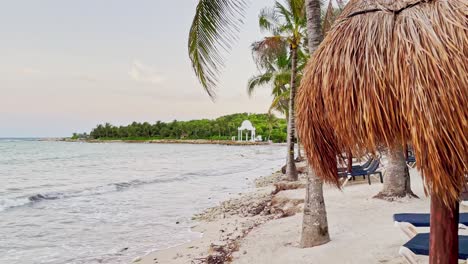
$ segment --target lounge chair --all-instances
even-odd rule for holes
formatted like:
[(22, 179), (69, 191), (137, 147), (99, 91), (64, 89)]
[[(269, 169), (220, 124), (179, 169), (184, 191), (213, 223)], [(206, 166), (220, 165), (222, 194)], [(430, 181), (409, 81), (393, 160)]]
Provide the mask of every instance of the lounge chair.
[[(416, 255), (429, 255), (429, 241), (430, 233), (422, 233), (415, 236), (401, 247), (399, 253), (409, 264), (418, 264), (416, 259)], [(468, 264), (468, 236), (459, 235), (459, 253), (458, 251), (459, 256), (458, 258), (462, 260), (466, 260), (466, 263)]]
[[(416, 227), (430, 227), (430, 214), (422, 213), (402, 213), (400, 214), (394, 214), (393, 219), (395, 223), (395, 226), (399, 227), (409, 238), (415, 237), (418, 233)], [(459, 228), (466, 229), (468, 225), (468, 213), (459, 213)]]
[(406, 159), (406, 162), (409, 167), (414, 168), (416, 164), (416, 158), (412, 153), (408, 155)]
[[(361, 165), (354, 165), (352, 166), (352, 170), (363, 170), (368, 169), (368, 168), (374, 159), (375, 158), (369, 158), (366, 162)], [(340, 167), (339, 166), (338, 171), (341, 175), (342, 174), (346, 175), (348, 168)]]
[(381, 183), (383, 183), (383, 176), (381, 172), (376, 170), (380, 166), (380, 161), (377, 159), (372, 161), (367, 169), (353, 169), (350, 173), (346, 172), (342, 172), (338, 174), (338, 176), (343, 178), (347, 177), (343, 185), (345, 185), (351, 178), (353, 179), (357, 176), (363, 176), (365, 180), (366, 175), (367, 177), (368, 175), (368, 182), (370, 186), (371, 182), (370, 175), (377, 174), (379, 175)]

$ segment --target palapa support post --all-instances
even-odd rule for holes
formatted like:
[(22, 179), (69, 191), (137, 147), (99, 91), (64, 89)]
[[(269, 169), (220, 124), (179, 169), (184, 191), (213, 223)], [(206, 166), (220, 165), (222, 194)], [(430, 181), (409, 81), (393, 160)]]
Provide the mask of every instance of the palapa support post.
[(447, 206), (439, 197), (433, 196), (431, 198), (431, 208), (430, 231), (430, 249), (429, 264), (458, 264), (458, 233), (459, 211), (459, 201), (455, 202), (451, 206)]
[(352, 166), (353, 162), (352, 157), (353, 159), (352, 155), (352, 151), (350, 149), (347, 153), (347, 172), (350, 173), (352, 172)]

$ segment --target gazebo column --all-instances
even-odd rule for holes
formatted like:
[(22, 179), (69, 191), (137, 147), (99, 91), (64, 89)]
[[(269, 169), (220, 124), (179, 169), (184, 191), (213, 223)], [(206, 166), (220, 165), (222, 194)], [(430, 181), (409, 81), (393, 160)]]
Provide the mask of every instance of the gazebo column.
[(449, 206), (445, 205), (442, 200), (434, 195), (435, 196), (431, 196), (430, 241), (430, 251), (429, 264), (458, 264), (458, 234), (459, 212), (459, 205), (458, 201)]

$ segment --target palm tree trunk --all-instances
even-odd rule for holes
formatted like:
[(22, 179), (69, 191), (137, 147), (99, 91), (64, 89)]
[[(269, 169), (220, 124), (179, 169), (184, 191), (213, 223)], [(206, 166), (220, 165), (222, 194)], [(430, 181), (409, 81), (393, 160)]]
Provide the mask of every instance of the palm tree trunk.
[(298, 161), (302, 161), (303, 159), (301, 151), (301, 145), (299, 137), (295, 137), (297, 138), (297, 159)]
[(286, 175), (287, 179), (291, 181), (298, 181), (298, 174), (294, 158), (294, 150), (295, 128), (295, 104), (296, 86), (297, 64), (297, 47), (292, 45), (290, 50), (291, 54), (291, 78), (290, 87), (289, 110), (288, 122), (287, 141), (287, 154)]
[(393, 201), (396, 199), (408, 196), (417, 198), (417, 196), (412, 192), (411, 187), (409, 171), (408, 167), (406, 163), (406, 158), (403, 147), (398, 145), (389, 150), (388, 155), (388, 161), (384, 183), (382, 191), (373, 198), (385, 199), (383, 200)]
[(301, 247), (306, 248), (317, 246), (327, 243), (330, 241), (326, 211), (323, 193), (323, 181), (318, 177), (309, 169), (308, 173), (306, 189), (306, 194), (304, 208), (302, 230), (301, 241), (300, 243)]
[[(304, 208), (302, 234), (301, 235), (301, 247), (305, 248), (312, 247), (324, 244), (330, 241), (325, 203), (323, 195), (323, 181), (315, 175), (312, 170), (309, 169), (306, 190), (306, 195)], [(323, 38), (320, 19), (321, 13), (320, 0), (306, 0), (307, 28), (309, 42), (308, 42), (310, 54), (313, 55)]]

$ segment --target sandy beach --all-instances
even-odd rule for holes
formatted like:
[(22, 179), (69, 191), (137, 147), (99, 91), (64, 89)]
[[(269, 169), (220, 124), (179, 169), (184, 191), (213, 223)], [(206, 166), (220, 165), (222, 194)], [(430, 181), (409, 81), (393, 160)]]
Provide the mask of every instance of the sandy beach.
[[(257, 188), (255, 192), (246, 195), (239, 199), (228, 201), (195, 217), (200, 220), (192, 231), (202, 233), (202, 238), (183, 245), (155, 252), (141, 258), (136, 258), (135, 262), (146, 264), (157, 264), (207, 263), (208, 257), (220, 255), (226, 248), (234, 252), (228, 257), (233, 263), (244, 264), (324, 263), (379, 263), (402, 264), (406, 262), (398, 253), (399, 247), (409, 240), (404, 233), (394, 226), (392, 215), (396, 213), (408, 212), (421, 213), (429, 212), (429, 200), (424, 194), (421, 177), (415, 169), (410, 170), (413, 191), (418, 195), (420, 199), (405, 198), (394, 203), (371, 198), (383, 187), (375, 178), (371, 186), (364, 181), (357, 181), (348, 185), (341, 191), (326, 185), (324, 190), (331, 240), (328, 244), (310, 249), (301, 249), (299, 245), (302, 217), (301, 210), (305, 192), (304, 188), (282, 191), (267, 199), (274, 188), (272, 184), (280, 179), (280, 173), (257, 180)], [(262, 196), (267, 203), (264, 209), (274, 213), (256, 212), (252, 208), (262, 202)], [(420, 257), (420, 263), (427, 263), (427, 257)], [(419, 232), (427, 232), (427, 228), (419, 228)], [(466, 211), (462, 206), (461, 210)]]

